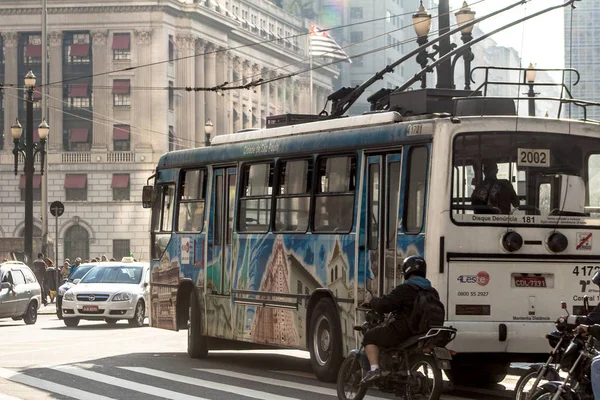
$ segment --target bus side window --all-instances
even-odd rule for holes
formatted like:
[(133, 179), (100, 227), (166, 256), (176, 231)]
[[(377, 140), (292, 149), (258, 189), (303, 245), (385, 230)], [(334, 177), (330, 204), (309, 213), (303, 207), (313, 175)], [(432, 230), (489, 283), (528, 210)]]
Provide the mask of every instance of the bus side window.
[(206, 175), (206, 170), (201, 169), (199, 170), (189, 170), (184, 172), (181, 185), (178, 212), (178, 223), (177, 230), (187, 232), (200, 232), (203, 230), (205, 214)]
[(588, 196), (586, 204), (588, 208), (585, 210), (595, 217), (600, 217), (600, 154), (593, 154), (589, 156), (587, 169), (588, 183), (586, 190)]
[(154, 259), (160, 258), (164, 252), (170, 240), (171, 234), (173, 227), (172, 223), (173, 219), (173, 208), (175, 187), (172, 183), (168, 185), (159, 185), (157, 191), (157, 197), (155, 198), (152, 210), (152, 220), (151, 224), (152, 236), (152, 255)]
[(404, 217), (405, 232), (410, 233), (419, 233), (422, 231), (424, 215), (425, 199), (425, 194), (427, 183), (428, 149), (422, 146), (420, 147), (414, 147), (410, 150), (407, 164), (408, 168), (408, 187), (406, 198), (404, 204)]
[(275, 232), (306, 232), (308, 228), (310, 205), (310, 193), (312, 185), (312, 160), (296, 160), (281, 162), (279, 170), (279, 185), (276, 195)]
[(351, 231), (353, 222), (353, 215), (349, 215), (351, 210), (354, 211), (354, 195), (356, 183), (356, 159), (352, 156), (335, 156), (337, 157), (320, 158), (318, 162), (317, 189), (315, 197), (314, 220), (314, 232), (326, 232), (347, 233)]
[(273, 192), (274, 169), (272, 162), (265, 163), (245, 165), (242, 172), (242, 190), (240, 194), (239, 220), (238, 227), (240, 232), (258, 232), (265, 233), (269, 231), (271, 212), (271, 200)]

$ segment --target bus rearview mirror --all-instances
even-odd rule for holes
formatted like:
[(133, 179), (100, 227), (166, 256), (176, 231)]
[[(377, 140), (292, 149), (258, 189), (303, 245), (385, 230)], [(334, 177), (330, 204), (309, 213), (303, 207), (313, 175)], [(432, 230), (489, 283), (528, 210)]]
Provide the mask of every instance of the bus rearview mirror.
[(150, 208), (152, 207), (153, 193), (153, 186), (151, 186), (145, 185), (147, 186), (143, 186), (142, 197), (142, 202), (143, 208)]

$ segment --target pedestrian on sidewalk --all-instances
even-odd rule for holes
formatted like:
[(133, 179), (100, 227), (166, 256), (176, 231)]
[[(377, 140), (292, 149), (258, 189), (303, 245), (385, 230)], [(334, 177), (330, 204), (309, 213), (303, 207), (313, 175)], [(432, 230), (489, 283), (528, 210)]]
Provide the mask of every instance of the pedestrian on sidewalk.
[(33, 261), (32, 265), (34, 274), (35, 274), (39, 284), (40, 284), (41, 290), (42, 303), (47, 306), (46, 279), (46, 264), (44, 261), (44, 257), (43, 253), (38, 253), (37, 259)]
[(53, 261), (46, 256), (45, 261), (47, 266), (46, 273), (47, 290), (50, 297), (51, 304), (53, 303), (56, 296), (56, 292), (60, 284), (60, 273), (55, 266)]

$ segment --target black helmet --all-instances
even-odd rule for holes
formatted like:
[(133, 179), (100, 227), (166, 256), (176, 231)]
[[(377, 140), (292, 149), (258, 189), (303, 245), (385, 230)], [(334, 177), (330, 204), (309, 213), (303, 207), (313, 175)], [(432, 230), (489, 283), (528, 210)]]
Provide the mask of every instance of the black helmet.
[(407, 280), (410, 276), (414, 274), (422, 277), (426, 277), (426, 273), (427, 267), (426, 261), (422, 257), (418, 256), (410, 256), (404, 259), (402, 268), (405, 280)]
[(600, 286), (600, 270), (593, 275), (592, 282), (597, 285)]

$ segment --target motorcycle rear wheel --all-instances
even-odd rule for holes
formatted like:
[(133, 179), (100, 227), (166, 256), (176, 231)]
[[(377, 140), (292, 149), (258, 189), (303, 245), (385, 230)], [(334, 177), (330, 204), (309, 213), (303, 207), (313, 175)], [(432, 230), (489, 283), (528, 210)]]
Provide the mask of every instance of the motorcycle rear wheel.
[(338, 399), (343, 400), (362, 400), (366, 394), (367, 388), (365, 387), (361, 387), (360, 383), (362, 379), (362, 370), (359, 358), (354, 355), (349, 355), (343, 362), (338, 373), (336, 385)]
[(423, 355), (419, 354), (411, 357), (409, 361), (410, 370), (416, 377), (416, 383), (406, 385), (406, 391), (405, 400), (438, 400), (442, 392), (443, 380), (441, 371), (437, 365), (435, 359), (431, 356)]

